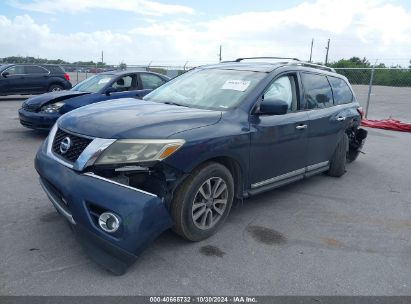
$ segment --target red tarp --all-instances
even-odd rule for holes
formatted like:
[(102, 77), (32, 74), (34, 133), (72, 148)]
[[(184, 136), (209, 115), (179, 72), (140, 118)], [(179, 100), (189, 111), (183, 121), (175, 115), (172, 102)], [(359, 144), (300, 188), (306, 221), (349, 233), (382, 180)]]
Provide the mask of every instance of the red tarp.
[(407, 132), (411, 132), (411, 124), (409, 123), (404, 123), (398, 120), (391, 119), (377, 120), (369, 120), (364, 118), (361, 123), (361, 125), (367, 127), (384, 129), (389, 130), (400, 131)]

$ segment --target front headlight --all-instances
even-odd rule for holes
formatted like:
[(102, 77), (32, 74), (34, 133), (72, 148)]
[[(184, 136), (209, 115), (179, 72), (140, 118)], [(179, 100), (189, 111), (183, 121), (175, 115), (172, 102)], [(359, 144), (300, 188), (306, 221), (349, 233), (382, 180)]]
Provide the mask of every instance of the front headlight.
[(55, 102), (57, 103), (48, 104), (42, 107), (41, 110), (43, 112), (49, 113), (53, 113), (58, 112), (61, 107), (66, 103), (62, 102)]
[(144, 162), (154, 161), (158, 161), (162, 160), (176, 152), (180, 147), (184, 145), (185, 141), (180, 139), (174, 140), (118, 140), (109, 146), (96, 161), (95, 164), (120, 164)]

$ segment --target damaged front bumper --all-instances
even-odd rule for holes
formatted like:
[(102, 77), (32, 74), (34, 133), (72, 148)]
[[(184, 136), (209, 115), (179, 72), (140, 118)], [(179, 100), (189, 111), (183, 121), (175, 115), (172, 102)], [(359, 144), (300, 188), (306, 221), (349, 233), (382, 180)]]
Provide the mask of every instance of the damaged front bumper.
[[(90, 173), (77, 172), (61, 164), (47, 155), (47, 140), (40, 148), (35, 159), (35, 167), (40, 176), (40, 182), (46, 193), (58, 212), (66, 218), (75, 232), (80, 242), (92, 259), (105, 268), (116, 274), (123, 274), (150, 242), (173, 225), (164, 201), (156, 195), (142, 190), (120, 184), (109, 179)], [(108, 233), (102, 230), (98, 223), (99, 215), (104, 212), (110, 212), (120, 217), (120, 227), (115, 233)]]
[(48, 114), (41, 112), (31, 112), (22, 108), (18, 110), (20, 123), (24, 126), (28, 128), (39, 130), (50, 130), (61, 115), (58, 113), (46, 113)]

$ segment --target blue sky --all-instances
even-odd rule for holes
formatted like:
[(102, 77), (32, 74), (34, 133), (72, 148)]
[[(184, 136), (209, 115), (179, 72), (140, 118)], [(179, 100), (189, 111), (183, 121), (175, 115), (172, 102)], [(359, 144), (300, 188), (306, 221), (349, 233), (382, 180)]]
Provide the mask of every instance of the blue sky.
[(236, 0), (181, 1), (165, 0), (8, 0), (0, 2), (0, 36), (12, 38), (0, 41), (0, 57), (16, 55), (56, 58), (71, 60), (97, 60), (101, 50), (105, 50), (107, 62), (116, 63), (123, 61), (136, 64), (151, 61), (162, 63), (188, 62), (212, 62), (217, 60), (218, 45), (223, 45), (223, 60), (241, 56), (278, 55), (308, 58), (311, 38), (315, 39), (313, 56), (316, 61), (324, 61), (326, 39), (331, 38), (330, 59), (334, 60), (356, 56), (378, 59), (389, 64), (406, 64), (411, 56), (411, 1), (399, 0), (388, 1), (374, 0), (314, 0), (310, 1)]

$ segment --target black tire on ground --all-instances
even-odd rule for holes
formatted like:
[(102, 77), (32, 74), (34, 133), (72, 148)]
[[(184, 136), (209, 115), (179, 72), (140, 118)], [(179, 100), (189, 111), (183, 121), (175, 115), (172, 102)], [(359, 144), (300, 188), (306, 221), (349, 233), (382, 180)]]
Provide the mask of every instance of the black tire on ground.
[(58, 84), (53, 84), (48, 88), (48, 92), (59, 91), (63, 90), (63, 86), (62, 86)]
[(349, 142), (348, 137), (344, 132), (343, 136), (338, 144), (330, 161), (330, 166), (328, 171), (327, 172), (328, 175), (334, 177), (341, 177), (346, 171), (345, 166), (346, 168), (347, 156), (348, 146)]
[[(216, 233), (223, 224), (229, 213), (233, 201), (234, 193), (234, 182), (231, 172), (224, 166), (215, 162), (208, 162), (195, 169), (192, 173), (176, 190), (170, 206), (170, 212), (175, 224), (173, 230), (178, 234), (184, 238), (191, 241), (199, 241), (207, 238)], [(207, 228), (204, 225), (203, 229), (199, 228), (205, 215), (205, 220), (203, 225), (214, 223), (214, 225)], [(207, 210), (202, 213), (203, 217), (196, 219), (195, 218), (204, 208)], [(212, 194), (208, 201), (205, 197), (206, 192)], [(221, 194), (214, 199), (214, 195), (219, 193), (221, 189), (225, 190)], [(225, 204), (219, 203), (226, 200)], [(216, 219), (212, 219), (215, 215)]]

